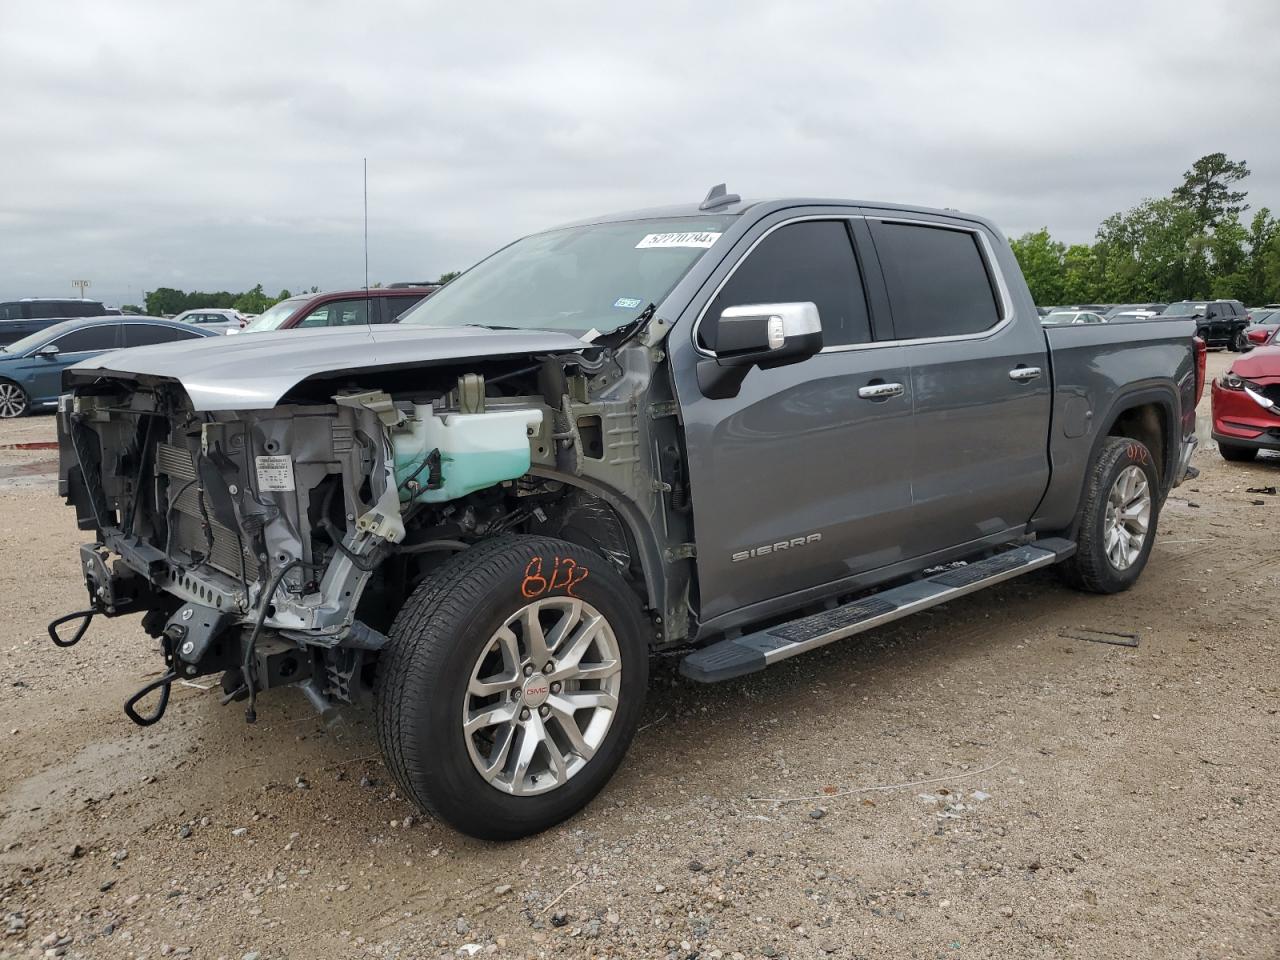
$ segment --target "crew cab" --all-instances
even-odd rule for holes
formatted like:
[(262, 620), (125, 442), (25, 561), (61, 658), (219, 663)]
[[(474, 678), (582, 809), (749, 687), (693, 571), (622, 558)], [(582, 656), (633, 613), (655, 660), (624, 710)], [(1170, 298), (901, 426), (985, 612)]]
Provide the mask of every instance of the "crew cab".
[(94, 617), (140, 613), (142, 631), (159, 639), (168, 670), (125, 704), (136, 723), (157, 722), (175, 680), (221, 673), (226, 702), (241, 701), (253, 721), (260, 695), (294, 685), (325, 713), (349, 703), (373, 708), (386, 763), (407, 798), (464, 832), (495, 839), (525, 836), (571, 816), (605, 785), (638, 728), (652, 654), (679, 657), (683, 675), (706, 684), (733, 679), (1032, 570), (1055, 566), (1073, 587), (1107, 594), (1131, 587), (1149, 560), (1162, 502), (1188, 470), (1205, 367), (1190, 318), (1044, 327), (1006, 240), (988, 220), (947, 210), (825, 199), (742, 200), (718, 186), (701, 203), (594, 218), (519, 239), (468, 270), (392, 325), (247, 335), (110, 355), (69, 370), (60, 410), (61, 488), (91, 538), (79, 551), (90, 604), (49, 624), (55, 643), (78, 642)]

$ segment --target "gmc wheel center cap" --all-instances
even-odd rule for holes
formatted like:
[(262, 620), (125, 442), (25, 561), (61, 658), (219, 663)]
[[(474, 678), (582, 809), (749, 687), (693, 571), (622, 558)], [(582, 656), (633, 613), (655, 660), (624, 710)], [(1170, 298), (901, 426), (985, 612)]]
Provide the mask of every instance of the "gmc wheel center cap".
[(536, 673), (525, 681), (522, 691), (522, 697), (526, 706), (533, 707), (538, 707), (545, 703), (550, 693), (550, 682), (545, 676)]

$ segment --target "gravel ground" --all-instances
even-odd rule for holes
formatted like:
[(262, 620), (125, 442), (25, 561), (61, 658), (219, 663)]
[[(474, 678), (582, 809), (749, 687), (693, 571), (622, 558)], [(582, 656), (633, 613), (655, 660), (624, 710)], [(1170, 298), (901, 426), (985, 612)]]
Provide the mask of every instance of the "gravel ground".
[[(1073, 594), (1048, 574), (1031, 575), (742, 680), (705, 689), (658, 668), (643, 728), (624, 767), (595, 804), (559, 830), (502, 846), (467, 840), (420, 816), (390, 788), (367, 718), (352, 711), (327, 726), (292, 691), (263, 698), (255, 727), (210, 691), (178, 686), (164, 722), (142, 731), (119, 710), (130, 692), (162, 671), (157, 649), (131, 618), (98, 622), (78, 648), (55, 650), (43, 630), (49, 618), (84, 605), (74, 551), (82, 536), (50, 486), (48, 455), (0, 449), (0, 586), (12, 623), (0, 649), (0, 957), (439, 957), (1273, 957), (1280, 956), (1280, 669), (1273, 611), (1280, 600), (1274, 520), (1280, 497), (1245, 492), (1280, 481), (1280, 461), (1227, 465), (1207, 442), (1195, 458), (1203, 476), (1178, 489), (1165, 508), (1151, 565), (1134, 591), (1110, 598)], [(51, 417), (0, 424), (0, 444), (51, 436)], [(1136, 648), (1070, 638), (1080, 628), (1137, 634)], [(1211, 355), (1211, 373), (1224, 369), (1231, 355)]]

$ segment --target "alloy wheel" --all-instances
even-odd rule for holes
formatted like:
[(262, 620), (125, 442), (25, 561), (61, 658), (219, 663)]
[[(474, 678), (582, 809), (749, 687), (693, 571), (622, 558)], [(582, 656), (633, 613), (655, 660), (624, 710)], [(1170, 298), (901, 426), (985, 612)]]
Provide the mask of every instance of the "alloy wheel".
[(490, 637), (472, 670), (463, 702), (462, 729), (473, 766), (492, 787), (520, 797), (556, 790), (583, 769), (603, 744), (618, 709), (622, 663), (618, 639), (604, 616), (585, 601), (568, 597), (551, 597), (532, 601), (517, 611)]
[(0, 382), (0, 418), (13, 418), (21, 416), (27, 410), (27, 400), (25, 395), (20, 387), (12, 383)]
[(1121, 471), (1109, 492), (1104, 521), (1104, 548), (1109, 562), (1116, 570), (1125, 570), (1138, 560), (1147, 539), (1151, 516), (1152, 500), (1148, 479), (1141, 467), (1131, 464)]

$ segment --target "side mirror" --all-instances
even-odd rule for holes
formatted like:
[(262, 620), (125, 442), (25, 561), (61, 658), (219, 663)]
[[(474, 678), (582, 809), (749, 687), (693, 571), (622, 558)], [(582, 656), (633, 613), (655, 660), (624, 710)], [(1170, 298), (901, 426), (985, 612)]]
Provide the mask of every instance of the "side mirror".
[(54, 344), (48, 344), (36, 351), (35, 355), (42, 358), (51, 359), (57, 357), (60, 353), (60, 349)]
[(820, 317), (816, 305), (810, 302), (732, 306), (724, 309), (706, 336), (708, 347), (713, 351), (720, 366), (770, 368), (800, 361), (816, 354), (822, 349), (822, 333)]

